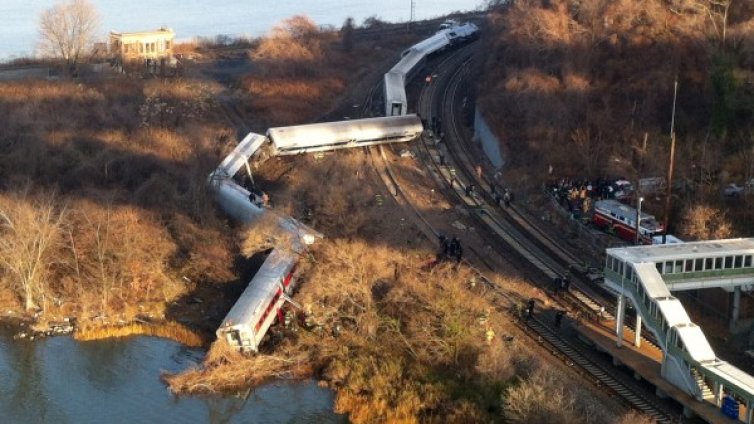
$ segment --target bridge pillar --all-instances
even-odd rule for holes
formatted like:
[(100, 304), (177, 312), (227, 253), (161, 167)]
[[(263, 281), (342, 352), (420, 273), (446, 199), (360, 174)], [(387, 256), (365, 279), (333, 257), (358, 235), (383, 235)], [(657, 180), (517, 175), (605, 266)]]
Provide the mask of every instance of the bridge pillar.
[(715, 405), (719, 407), (720, 406), (722, 405), (722, 400), (724, 392), (724, 387), (722, 383), (721, 382), (715, 381), (713, 387), (714, 401)]
[(739, 319), (740, 310), (741, 286), (737, 286), (734, 288), (733, 305), (731, 314), (731, 318), (729, 326), (730, 331), (733, 332), (737, 323)]
[(636, 347), (640, 347), (641, 343), (641, 337), (642, 319), (638, 309), (637, 307), (636, 314), (636, 320), (635, 333), (634, 344)]
[(617, 335), (616, 343), (617, 347), (621, 347), (622, 345), (624, 333), (625, 304), (626, 299), (622, 294), (618, 296), (615, 321), (616, 325), (616, 337)]

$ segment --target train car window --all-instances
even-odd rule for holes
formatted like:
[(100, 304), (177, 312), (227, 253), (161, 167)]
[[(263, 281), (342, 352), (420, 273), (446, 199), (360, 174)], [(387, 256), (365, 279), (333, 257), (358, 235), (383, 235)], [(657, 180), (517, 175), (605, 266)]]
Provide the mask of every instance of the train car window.
[(618, 264), (618, 272), (621, 276), (623, 275), (624, 267), (624, 263), (621, 261), (619, 261)]
[(650, 301), (649, 297), (645, 297), (644, 300), (645, 307), (646, 307), (648, 311), (650, 307)]
[(708, 271), (713, 269), (713, 258), (706, 258), (705, 261), (705, 270)]
[(673, 267), (673, 261), (666, 261), (665, 264), (665, 274), (671, 274), (674, 272)]
[(747, 268), (752, 266), (752, 255), (746, 255), (744, 258), (744, 267)]
[(627, 265), (626, 268), (626, 278), (629, 279), (633, 280), (633, 272), (632, 267)]
[(722, 269), (723, 262), (723, 258), (722, 257), (718, 257), (716, 258), (715, 259), (715, 264), (714, 269), (717, 270)]
[(694, 261), (690, 259), (685, 261), (685, 265), (684, 272), (692, 272), (693, 270)]
[(733, 256), (728, 256), (724, 258), (725, 268), (726, 269), (731, 269), (733, 266)]
[(697, 258), (699, 259), (695, 259), (695, 264), (694, 271), (703, 271), (704, 269), (704, 260), (701, 258)]
[(743, 264), (743, 256), (741, 255), (739, 255), (735, 257), (735, 262), (734, 267), (737, 268), (742, 268)]
[(663, 273), (663, 263), (661, 262), (656, 262), (656, 267), (658, 272), (661, 274)]
[(675, 263), (675, 273), (682, 273), (683, 271), (683, 260), (676, 260)]

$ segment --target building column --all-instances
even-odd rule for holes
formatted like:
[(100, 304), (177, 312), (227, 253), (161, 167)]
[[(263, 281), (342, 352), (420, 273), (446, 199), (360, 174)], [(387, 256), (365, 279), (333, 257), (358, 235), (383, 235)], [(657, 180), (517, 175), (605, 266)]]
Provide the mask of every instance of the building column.
[(729, 326), (730, 331), (733, 332), (737, 323), (739, 319), (740, 310), (741, 286), (736, 286), (734, 289), (733, 306), (731, 314), (731, 318)]
[(617, 336), (616, 343), (617, 347), (621, 347), (622, 345), (624, 333), (624, 328), (625, 304), (626, 298), (623, 294), (619, 295), (616, 310), (615, 323), (616, 327), (615, 331)]
[(635, 333), (634, 344), (636, 348), (640, 347), (641, 343), (641, 335), (642, 319), (638, 309), (637, 307), (636, 312), (636, 320)]

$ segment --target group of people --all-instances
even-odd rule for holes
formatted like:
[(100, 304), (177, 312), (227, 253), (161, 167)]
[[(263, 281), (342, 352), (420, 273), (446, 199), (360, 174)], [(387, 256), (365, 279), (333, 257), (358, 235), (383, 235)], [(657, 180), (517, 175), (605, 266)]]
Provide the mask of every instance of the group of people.
[(439, 237), (440, 243), (440, 251), (437, 256), (437, 263), (446, 260), (455, 260), (458, 264), (462, 259), (463, 253), (463, 249), (461, 245), (460, 241), (456, 236), (452, 236), (449, 240), (446, 236), (441, 234)]
[(595, 181), (587, 179), (580, 179), (560, 178), (549, 185), (551, 193), (555, 199), (560, 204), (570, 212), (578, 214), (585, 214), (590, 211), (594, 201), (599, 200), (616, 198), (617, 195), (625, 195), (617, 184), (611, 180), (602, 178)]
[(260, 189), (253, 181), (248, 175), (244, 175), (241, 182), (242, 186), (249, 191), (249, 198), (250, 202), (259, 207), (269, 206), (270, 199), (267, 193)]
[(510, 189), (506, 188), (501, 191), (497, 188), (494, 183), (490, 185), (490, 191), (496, 204), (499, 206), (504, 205), (507, 209), (510, 205), (513, 200), (513, 193)]
[[(524, 309), (524, 317), (525, 321), (529, 321), (533, 315), (536, 302), (535, 298), (528, 299), (528, 301)], [(555, 313), (554, 319), (555, 327), (560, 328), (563, 318), (563, 317), (567, 315), (567, 310), (560, 310)]]

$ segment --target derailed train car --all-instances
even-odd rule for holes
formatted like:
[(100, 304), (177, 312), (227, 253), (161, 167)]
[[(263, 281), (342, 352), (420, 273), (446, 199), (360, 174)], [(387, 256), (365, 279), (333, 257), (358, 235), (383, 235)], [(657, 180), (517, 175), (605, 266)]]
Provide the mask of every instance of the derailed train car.
[(403, 51), (401, 55), (401, 59), (384, 77), (384, 88), (385, 112), (386, 116), (392, 116), (408, 114), (405, 90), (406, 85), (423, 66), (427, 57), (452, 47), (460, 45), (478, 38), (479, 28), (471, 22), (461, 25), (454, 21), (448, 21), (439, 32)]
[[(221, 208), (236, 220), (247, 223), (254, 223), (261, 215), (273, 212), (254, 203), (250, 191), (236, 182), (233, 176), (244, 166), (250, 177), (252, 171), (251, 160), (258, 161), (268, 157), (339, 149), (413, 140), (423, 132), (422, 122), (417, 115), (408, 115), (406, 109), (405, 84), (421, 66), (427, 55), (444, 48), (453, 43), (447, 29), (408, 50), (391, 75), (385, 77), (392, 82), (386, 85), (386, 91), (391, 87), (400, 88), (385, 97), (397, 99), (398, 107), (393, 110), (388, 109), (386, 117), (313, 124), (269, 129), (266, 136), (250, 133), (208, 178), (208, 184)], [(226, 340), (230, 345), (242, 351), (257, 351), (267, 331), (279, 314), (282, 306), (296, 285), (296, 262), (305, 245), (313, 242), (322, 235), (291, 218), (278, 216), (278, 221), (281, 227), (295, 234), (293, 245), (286, 248), (275, 248), (255, 275), (239, 299), (231, 309), (216, 332), (218, 339)], [(468, 36), (455, 34), (456, 38)]]
[(374, 145), (379, 144), (410, 141), (421, 135), (423, 128), (421, 120), (415, 115), (371, 118), (333, 122), (311, 124), (287, 127), (270, 128), (267, 133), (274, 155), (288, 155)]
[(291, 295), (296, 283), (295, 271), (297, 254), (276, 248), (269, 255), (238, 300), (231, 309), (216, 332), (218, 339), (224, 339), (231, 345), (243, 352), (257, 352), (265, 334), (276, 318), (279, 318), (281, 308), (287, 297)]

